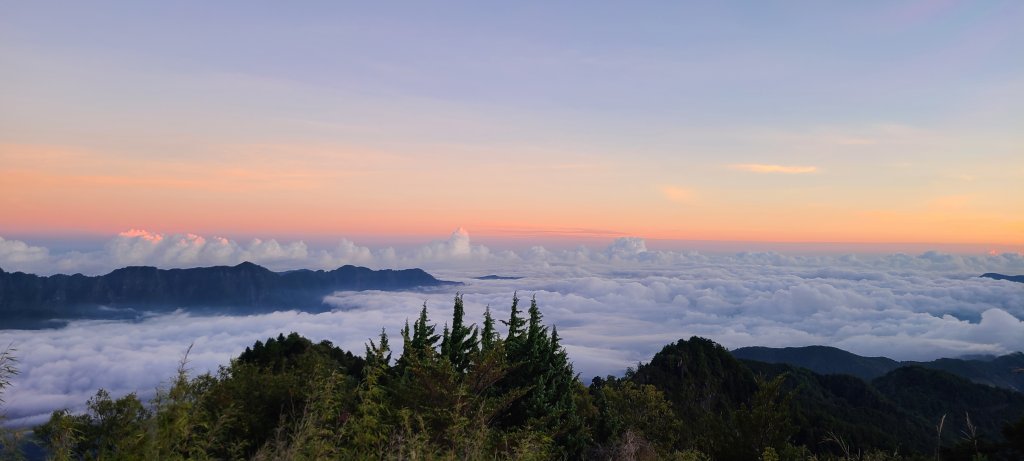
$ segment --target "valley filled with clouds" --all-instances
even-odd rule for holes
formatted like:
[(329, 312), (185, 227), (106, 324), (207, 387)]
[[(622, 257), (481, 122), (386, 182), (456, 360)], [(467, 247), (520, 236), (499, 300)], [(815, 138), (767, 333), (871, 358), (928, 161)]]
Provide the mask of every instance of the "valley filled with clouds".
[[(65, 328), (41, 330), (0, 330), (0, 342), (16, 347), (21, 371), (5, 396), (9, 425), (42, 423), (55, 408), (80, 408), (99, 387), (118, 395), (133, 391), (147, 397), (171, 376), (191, 343), (188, 366), (192, 373), (214, 371), (255, 341), (293, 331), (317, 341), (324, 338), (361, 355), (364, 343), (385, 328), (399, 348), (398, 332), (426, 301), (432, 319), (442, 323), (449, 318), (456, 289), (464, 294), (468, 320), (479, 323), (487, 305), (499, 319), (507, 318), (513, 293), (518, 292), (523, 308), (535, 297), (549, 325), (555, 325), (584, 383), (594, 375), (615, 374), (648, 359), (666, 343), (696, 335), (708, 337), (730, 348), (754, 345), (772, 346), (831, 345), (862, 355), (881, 355), (902, 360), (925, 360), (974, 354), (1001, 354), (1024, 349), (1024, 284), (977, 277), (984, 272), (1024, 273), (1024, 258), (1020, 254), (958, 255), (941, 253), (850, 255), (793, 255), (767, 252), (722, 254), (648, 250), (644, 240), (624, 237), (603, 248), (496, 250), (472, 242), (468, 233), (460, 228), (447, 239), (404, 250), (365, 247), (344, 239), (332, 248), (312, 249), (302, 242), (259, 240), (241, 242), (220, 238), (132, 231), (120, 234), (96, 250), (61, 252), (15, 240), (0, 240), (0, 269), (12, 271), (100, 274), (120, 266), (146, 264), (166, 268), (238, 263), (247, 259), (275, 270), (334, 268), (346, 263), (379, 268), (421, 267), (441, 279), (463, 282), (464, 286), (418, 291), (338, 292), (324, 299), (333, 310), (317, 314), (293, 311), (247, 316), (195, 316), (184, 312), (146, 317), (137, 322), (73, 321)], [(490, 274), (519, 278), (490, 280), (476, 279)]]

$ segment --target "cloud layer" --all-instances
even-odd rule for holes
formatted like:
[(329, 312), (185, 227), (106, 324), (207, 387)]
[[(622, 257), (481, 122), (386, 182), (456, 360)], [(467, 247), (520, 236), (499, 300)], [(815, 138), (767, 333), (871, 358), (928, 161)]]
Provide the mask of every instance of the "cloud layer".
[(176, 268), (218, 265), (233, 265), (245, 261), (255, 262), (274, 270), (311, 269), (333, 269), (346, 264), (360, 265), (372, 268), (420, 267), (430, 270), (449, 268), (515, 268), (557, 264), (652, 264), (665, 266), (700, 263), (788, 266), (844, 266), (868, 269), (894, 269), (940, 271), (974, 275), (984, 272), (1024, 272), (1024, 257), (1017, 253), (981, 255), (957, 255), (931, 251), (916, 255), (899, 254), (879, 255), (790, 255), (773, 252), (744, 252), (730, 255), (704, 254), (693, 251), (669, 251), (647, 250), (644, 240), (634, 237), (619, 238), (605, 248), (598, 249), (582, 246), (567, 250), (552, 250), (539, 246), (520, 251), (496, 250), (472, 242), (468, 232), (460, 227), (447, 238), (412, 248), (400, 250), (391, 247), (371, 248), (343, 238), (327, 248), (314, 248), (301, 241), (280, 242), (275, 239), (254, 239), (244, 242), (216, 236), (210, 237), (190, 233), (167, 234), (135, 229), (122, 232), (96, 250), (55, 252), (47, 248), (0, 237), (0, 268), (9, 271), (22, 271), (44, 275), (63, 273), (103, 274), (126, 265), (149, 265), (164, 268)]
[(333, 269), (346, 264), (361, 265), (374, 268), (408, 267), (426, 264), (464, 263), (468, 261), (515, 260), (519, 257), (510, 251), (493, 252), (487, 247), (471, 243), (468, 232), (459, 227), (447, 240), (435, 241), (410, 250), (400, 252), (391, 247), (375, 249), (359, 245), (347, 239), (341, 239), (329, 248), (313, 249), (302, 241), (280, 242), (275, 239), (253, 239), (245, 243), (222, 237), (206, 237), (190, 233), (180, 234), (166, 234), (133, 229), (120, 233), (105, 243), (102, 248), (90, 251), (70, 251), (57, 254), (44, 247), (33, 246), (21, 241), (0, 239), (0, 268), (9, 271), (22, 271), (46, 275), (57, 273), (82, 273), (96, 276), (127, 265), (149, 265), (164, 268), (175, 268), (218, 265), (233, 265), (245, 261), (254, 262), (275, 270), (287, 270), (303, 268), (320, 269)]
[[(478, 322), (488, 304), (499, 318), (506, 316), (513, 291), (526, 298), (535, 294), (548, 323), (556, 325), (581, 376), (615, 373), (650, 358), (665, 343), (694, 335), (707, 336), (729, 347), (829, 344), (861, 354), (920, 360), (977, 353), (1003, 353), (1024, 349), (1024, 285), (976, 277), (985, 271), (1024, 273), (1024, 258), (1017, 254), (970, 256), (928, 252), (918, 255), (791, 255), (768, 252), (723, 255), (650, 250), (641, 238), (621, 238), (606, 247), (557, 250), (535, 247), (521, 252), (497, 251), (472, 243), (467, 232), (459, 229), (448, 239), (404, 251), (365, 248), (346, 240), (327, 250), (312, 250), (301, 242), (251, 241), (246, 244), (192, 235), (165, 235), (139, 231), (124, 232), (95, 253), (60, 253), (10, 240), (0, 240), (0, 256), (5, 270), (55, 263), (91, 265), (155, 264), (167, 267), (237, 262), (246, 259), (277, 267), (335, 267), (343, 263), (371, 265), (421, 265), (441, 278), (463, 281), (468, 320)], [(146, 396), (170, 376), (188, 345), (194, 343), (189, 366), (196, 372), (214, 370), (257, 340), (294, 330), (315, 340), (328, 339), (356, 353), (383, 326), (394, 335), (426, 299), (438, 323), (450, 317), (453, 291), (431, 292), (341, 292), (325, 299), (335, 310), (318, 314), (288, 311), (245, 317), (196, 317), (181, 313), (151, 317), (137, 323), (77, 321), (62, 329), (32, 331), (0, 330), (0, 342), (18, 347), (21, 371), (6, 397), (6, 411), (14, 424), (36, 424), (59, 407), (79, 408), (99, 386), (119, 395), (136, 390)], [(473, 277), (494, 273), (522, 278), (514, 280), (477, 280)]]

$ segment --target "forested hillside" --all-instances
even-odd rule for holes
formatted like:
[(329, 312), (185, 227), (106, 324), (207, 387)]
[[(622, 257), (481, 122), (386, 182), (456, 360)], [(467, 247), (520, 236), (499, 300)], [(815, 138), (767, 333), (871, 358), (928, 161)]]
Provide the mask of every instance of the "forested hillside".
[(349, 290), (394, 290), (457, 284), (439, 280), (421, 269), (377, 270), (348, 265), (330, 271), (296, 270), (284, 272), (275, 272), (253, 263), (246, 262), (233, 266), (200, 267), (185, 269), (161, 269), (145, 266), (132, 266), (121, 268), (100, 276), (86, 276), (81, 274), (41, 276), (19, 272), (9, 273), (0, 269), (0, 329), (28, 329), (61, 326), (67, 319), (134, 319), (149, 311), (164, 312), (179, 309), (212, 311), (217, 313), (247, 314), (285, 309), (316, 311), (328, 310), (322, 299), (334, 291)]
[(970, 359), (942, 358), (928, 362), (898, 361), (884, 357), (864, 357), (837, 348), (824, 346), (806, 346), (802, 347), (770, 348), (766, 347), (743, 347), (731, 351), (737, 358), (770, 363), (782, 363), (798, 367), (806, 368), (819, 374), (843, 374), (852, 375), (868, 381), (874, 380), (900, 367), (914, 366), (944, 371), (978, 383), (1018, 391), (1024, 391), (1024, 353), (1016, 352), (996, 357), (992, 356)]
[[(131, 394), (116, 399), (99, 389), (83, 415), (59, 410), (31, 435), (52, 459), (243, 459), (266, 460), (370, 459), (664, 459), (691, 460), (960, 459), (1017, 460), (1024, 458), (1024, 394), (974, 383), (938, 370), (899, 368), (869, 383), (847, 375), (820, 375), (798, 367), (739, 360), (712, 340), (694, 337), (667, 345), (649, 361), (619, 376), (596, 377), (585, 386), (574, 371), (555, 326), (547, 326), (535, 299), (524, 312), (514, 296), (509, 317), (498, 322), (487, 309), (482, 326), (466, 324), (462, 296), (455, 296), (453, 317), (442, 324), (432, 321), (426, 306), (395, 336), (384, 331), (367, 344), (362, 358), (326, 342), (314, 343), (294, 333), (257, 342), (216, 373), (189, 377), (186, 357), (176, 377), (148, 403)], [(401, 341), (401, 354), (391, 350), (395, 341)]]

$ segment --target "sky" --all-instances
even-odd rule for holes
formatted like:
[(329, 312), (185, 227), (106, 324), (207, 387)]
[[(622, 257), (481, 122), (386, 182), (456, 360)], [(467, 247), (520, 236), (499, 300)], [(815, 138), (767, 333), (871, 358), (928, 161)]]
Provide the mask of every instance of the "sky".
[[(469, 320), (479, 322), (485, 305), (506, 316), (512, 293), (536, 297), (584, 380), (646, 361), (665, 343), (698, 334), (729, 347), (831, 345), (860, 354), (915, 360), (1024, 351), (1024, 292), (1017, 283), (977, 277), (984, 272), (1024, 274), (1024, 1), (893, 1), (889, 2), (442, 2), (5, 2), (0, 15), (0, 268), (9, 272), (103, 274), (122, 266), (190, 267), (255, 262), (273, 270), (332, 269), (347, 263), (376, 268), (421, 267), (442, 279), (462, 281)], [(80, 320), (61, 328), (28, 331), (0, 328), (0, 344), (17, 347), (21, 372), (3, 398), (13, 424), (39, 424), (55, 408), (79, 409), (97, 388), (149, 395), (170, 376), (190, 343), (193, 372), (213, 371), (254, 341), (292, 331), (357, 352), (383, 326), (393, 333), (427, 301), (439, 322), (451, 313), (450, 291), (340, 292), (326, 297), (329, 313), (285, 311), (251, 316), (148, 315), (136, 322)], [(494, 273), (522, 278), (488, 282), (474, 278)]]
[(320, 241), (420, 245), (461, 227), (495, 248), (584, 243), (608, 244), (621, 237), (641, 237), (654, 246), (685, 248), (688, 242), (724, 241), (731, 250), (746, 250), (760, 242), (856, 244), (863, 250), (905, 251), (941, 247), (977, 252), (1024, 252), (1024, 17), (1024, 3), (1016, 1), (794, 2), (696, 2), (633, 4), (606, 2), (509, 3), (223, 2), (39, 2), (7, 2), (0, 25), (0, 237), (36, 248), (76, 241), (99, 242), (132, 230), (170, 235)]

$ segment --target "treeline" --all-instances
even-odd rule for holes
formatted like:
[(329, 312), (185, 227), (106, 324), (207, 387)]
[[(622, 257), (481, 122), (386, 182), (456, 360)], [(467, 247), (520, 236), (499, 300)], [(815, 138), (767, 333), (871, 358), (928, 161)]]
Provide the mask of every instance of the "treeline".
[(88, 403), (85, 414), (57, 411), (33, 433), (51, 459), (125, 460), (224, 459), (281, 460), (360, 459), (546, 459), (805, 460), (972, 459), (1011, 460), (1024, 458), (1024, 396), (978, 385), (932, 370), (900, 369), (871, 384), (849, 376), (824, 376), (784, 366), (739, 361), (713, 341), (697, 337), (670, 344), (646, 363), (620, 377), (595, 378), (586, 387), (574, 371), (555, 327), (547, 327), (534, 298), (524, 313), (514, 296), (508, 320), (496, 321), (487, 308), (482, 326), (466, 324), (462, 296), (456, 295), (452, 319), (439, 328), (424, 305), (416, 319), (401, 330), (402, 354), (394, 358), (386, 331), (367, 344), (363, 358), (342, 350), (327, 341), (315, 343), (294, 333), (258, 342), (216, 373), (189, 377), (184, 359), (174, 380), (146, 404), (133, 394), (115, 399), (101, 389)]

